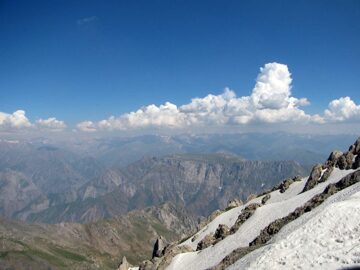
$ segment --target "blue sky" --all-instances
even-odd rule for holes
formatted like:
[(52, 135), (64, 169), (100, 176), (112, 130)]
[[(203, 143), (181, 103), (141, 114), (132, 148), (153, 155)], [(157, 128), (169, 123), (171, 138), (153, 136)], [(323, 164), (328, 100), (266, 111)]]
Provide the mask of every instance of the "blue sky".
[(349, 96), (355, 104), (360, 104), (360, 67), (360, 1), (130, 1), (0, 1), (0, 112), (10, 114), (19, 109), (26, 111), (26, 116), (32, 121), (41, 118), (55, 117), (64, 121), (70, 126), (84, 120), (99, 121), (112, 115), (119, 116), (150, 104), (158, 105), (170, 102), (179, 106), (189, 103), (193, 97), (204, 97), (210, 93), (220, 95), (226, 86), (232, 88), (238, 97), (251, 95), (261, 66), (274, 62), (286, 64), (292, 75), (292, 97), (307, 98), (311, 104), (304, 109), (309, 114), (322, 114), (332, 100)]

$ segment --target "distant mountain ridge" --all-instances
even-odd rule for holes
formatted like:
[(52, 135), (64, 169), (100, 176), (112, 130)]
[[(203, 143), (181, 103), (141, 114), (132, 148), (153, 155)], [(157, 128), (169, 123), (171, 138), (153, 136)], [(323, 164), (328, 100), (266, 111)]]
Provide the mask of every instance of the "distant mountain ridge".
[[(227, 199), (234, 195), (244, 199), (248, 194), (259, 191), (255, 185), (266, 187), (275, 184), (272, 179), (280, 180), (294, 174), (306, 174), (310, 165), (288, 161), (280, 161), (289, 166), (283, 166), (277, 161), (297, 157), (298, 162), (305, 159), (309, 163), (323, 155), (321, 147), (328, 148), (335, 144), (343, 144), (352, 136), (337, 136), (328, 138), (283, 134), (256, 134), (195, 135), (157, 136), (153, 135), (128, 138), (107, 138), (77, 142), (65, 141), (61, 144), (40, 138), (32, 142), (9, 140), (0, 140), (0, 193), (3, 197), (0, 201), (0, 213), (3, 217), (51, 222), (72, 221), (88, 222), (125, 213), (130, 210), (172, 200), (176, 203), (188, 206), (199, 215), (206, 215), (213, 210), (225, 205)], [(180, 193), (188, 191), (184, 185), (191, 189), (184, 168), (191, 168), (190, 162), (210, 173), (213, 171), (218, 173), (242, 170), (240, 177), (249, 188), (234, 189), (240, 194), (233, 192), (229, 185), (222, 186), (219, 179), (227, 184), (235, 176), (229, 176), (227, 181), (223, 175), (216, 175), (218, 186), (213, 186), (208, 190), (211, 200), (200, 194), (201, 200), (191, 200), (195, 195), (184, 196)], [(271, 172), (266, 182), (261, 180), (257, 168), (263, 168), (259, 171), (266, 176), (266, 171)], [(165, 190), (158, 190), (160, 186), (168, 186), (165, 178), (172, 179), (172, 184)], [(181, 180), (182, 185), (174, 189), (176, 176)], [(238, 169), (228, 167), (233, 162), (242, 164)], [(194, 179), (208, 179), (206, 175), (201, 176), (193, 173)], [(161, 170), (171, 170), (171, 174), (162, 173)], [(271, 162), (281, 170), (274, 170)], [(218, 167), (213, 164), (217, 160), (220, 165)], [(261, 158), (260, 163), (253, 158)], [(241, 184), (234, 182), (234, 187)], [(255, 186), (250, 188), (253, 181)], [(151, 181), (157, 185), (150, 185)], [(249, 168), (244, 167), (247, 163)], [(20, 194), (15, 196), (9, 194)]]
[(184, 206), (197, 216), (206, 216), (216, 209), (225, 207), (228, 201), (236, 196), (244, 200), (251, 194), (259, 192), (274, 185), (281, 179), (294, 175), (303, 175), (307, 172), (297, 163), (293, 161), (245, 161), (236, 157), (219, 154), (210, 155), (178, 155), (160, 158), (145, 158), (119, 170), (116, 177), (118, 183), (111, 182), (106, 176), (87, 183), (79, 189), (79, 193), (82, 198), (68, 204), (58, 205), (51, 207), (40, 212), (29, 215), (28, 220), (39, 222), (55, 223), (63, 221), (80, 222), (90, 222), (123, 214), (133, 209), (137, 209), (170, 201), (177, 205)]

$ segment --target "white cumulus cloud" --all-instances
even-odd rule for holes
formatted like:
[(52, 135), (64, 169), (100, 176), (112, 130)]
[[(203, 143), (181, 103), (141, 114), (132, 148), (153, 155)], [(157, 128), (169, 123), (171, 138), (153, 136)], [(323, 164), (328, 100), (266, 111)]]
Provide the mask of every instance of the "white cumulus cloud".
[(31, 127), (32, 125), (26, 115), (25, 111), (21, 110), (18, 110), (11, 114), (2, 112), (0, 112), (0, 127), (4, 129), (22, 128), (27, 127)]
[(97, 130), (96, 127), (96, 125), (91, 121), (84, 121), (82, 122), (81, 122), (77, 124), (77, 128), (81, 131), (88, 132), (93, 132)]
[(343, 121), (360, 120), (360, 105), (356, 105), (354, 101), (349, 97), (342, 97), (334, 100), (329, 103), (328, 109), (325, 110), (324, 115), (324, 119), (327, 121)]
[(291, 89), (292, 78), (287, 66), (283, 64), (275, 63), (270, 63), (261, 68), (254, 88), (249, 96), (237, 97), (234, 91), (226, 88), (222, 94), (216, 95), (210, 94), (202, 98), (193, 98), (190, 103), (178, 106), (169, 102), (159, 106), (153, 104), (142, 108), (136, 111), (124, 114), (118, 117), (112, 116), (107, 119), (97, 122), (86, 121), (79, 124), (78, 129), (85, 131), (92, 131), (105, 129), (110, 130), (126, 130), (139, 128), (152, 127), (182, 128), (191, 126), (224, 125), (244, 125), (252, 122), (273, 123), (293, 121), (312, 121), (319, 122), (319, 116), (312, 116), (305, 113), (300, 107), (310, 104), (306, 98), (296, 98), (292, 96)]
[(66, 123), (65, 125), (64, 121), (58, 120), (54, 117), (51, 117), (47, 119), (40, 119), (36, 121), (36, 123), (39, 128), (43, 128), (55, 131), (60, 131), (65, 129), (66, 127)]

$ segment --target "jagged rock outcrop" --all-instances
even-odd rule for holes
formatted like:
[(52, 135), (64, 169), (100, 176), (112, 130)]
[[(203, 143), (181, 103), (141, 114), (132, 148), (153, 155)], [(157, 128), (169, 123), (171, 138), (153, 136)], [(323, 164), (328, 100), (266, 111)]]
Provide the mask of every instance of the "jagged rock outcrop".
[(240, 200), (238, 199), (234, 199), (229, 201), (227, 206), (226, 208), (227, 210), (243, 205), (243, 202)]
[(127, 261), (126, 257), (124, 256), (122, 259), (121, 263), (118, 268), (118, 270), (128, 270), (131, 266)]
[(294, 180), (292, 179), (287, 179), (281, 183), (280, 188), (280, 193), (284, 193), (290, 186), (290, 185), (294, 183)]
[(270, 193), (267, 194), (262, 198), (261, 203), (264, 204), (268, 201), (271, 197)]
[(162, 257), (164, 255), (166, 247), (166, 245), (163, 238), (160, 236), (156, 241), (154, 245), (152, 256), (152, 258), (158, 257)]
[(256, 198), (258, 196), (255, 194), (250, 194), (247, 198), (246, 202), (248, 202)]
[(150, 260), (146, 260), (142, 262), (139, 266), (139, 270), (164, 270), (171, 262), (172, 258), (181, 253), (189, 252), (193, 251), (192, 248), (186, 245), (180, 245), (172, 244), (174, 245), (169, 245), (165, 247), (164, 251), (161, 257), (155, 257)]
[(341, 180), (334, 184), (329, 184), (322, 193), (318, 194), (313, 197), (307, 202), (302, 206), (297, 208), (291, 213), (285, 217), (276, 220), (272, 222), (260, 232), (260, 234), (246, 247), (241, 247), (234, 250), (228, 255), (218, 264), (210, 269), (212, 270), (223, 270), (234, 263), (238, 260), (246, 255), (251, 252), (263, 246), (276, 234), (280, 231), (280, 229), (290, 222), (296, 219), (305, 213), (308, 212), (317, 207), (321, 204), (328, 198), (334, 194), (356, 183), (360, 182), (360, 171), (356, 171), (341, 179)]
[(353, 161), (353, 165), (352, 168), (355, 169), (359, 168), (360, 166), (360, 157), (359, 153), (356, 157), (354, 163)]
[(198, 243), (196, 251), (202, 250), (212, 245), (215, 241), (216, 240), (213, 234), (209, 234), (207, 235)]
[(215, 239), (220, 240), (224, 239), (226, 236), (230, 234), (230, 230), (228, 226), (224, 224), (219, 224), (219, 225), (214, 234)]
[(306, 184), (303, 190), (303, 192), (311, 189), (321, 182), (325, 182), (328, 178), (335, 167), (336, 167), (342, 170), (355, 169), (360, 168), (360, 136), (354, 144), (349, 147), (349, 151), (344, 153), (340, 151), (336, 150), (331, 153), (328, 158), (325, 164), (318, 164), (314, 166)]
[(313, 168), (308, 179), (304, 188), (303, 191), (304, 192), (311, 189), (317, 185), (320, 179), (322, 172), (323, 166), (322, 164), (318, 164), (313, 167)]
[(254, 203), (249, 205), (242, 210), (235, 223), (231, 228), (230, 231), (231, 234), (235, 233), (243, 223), (253, 215), (257, 208), (261, 206), (261, 205), (257, 203)]

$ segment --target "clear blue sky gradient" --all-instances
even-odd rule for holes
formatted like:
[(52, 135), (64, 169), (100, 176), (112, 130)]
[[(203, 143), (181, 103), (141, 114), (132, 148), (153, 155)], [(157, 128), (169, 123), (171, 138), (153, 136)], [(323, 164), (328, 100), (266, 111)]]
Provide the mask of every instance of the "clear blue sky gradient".
[(293, 96), (308, 98), (313, 105), (305, 109), (309, 114), (322, 112), (330, 100), (349, 95), (356, 103), (360, 103), (360, 1), (339, 0), (335, 1), (167, 1), (9, 1), (0, 0), (0, 111), (9, 113), (19, 109), (25, 109), (30, 119), (45, 118), (53, 116), (72, 124), (87, 119), (97, 120), (135, 110), (144, 105), (161, 104), (167, 101), (180, 105), (188, 102), (193, 97), (202, 97), (209, 93), (220, 94), (226, 85), (235, 90), (239, 96), (248, 95), (252, 89), (260, 67), (266, 63), (274, 61), (287, 64), (293, 76)]

